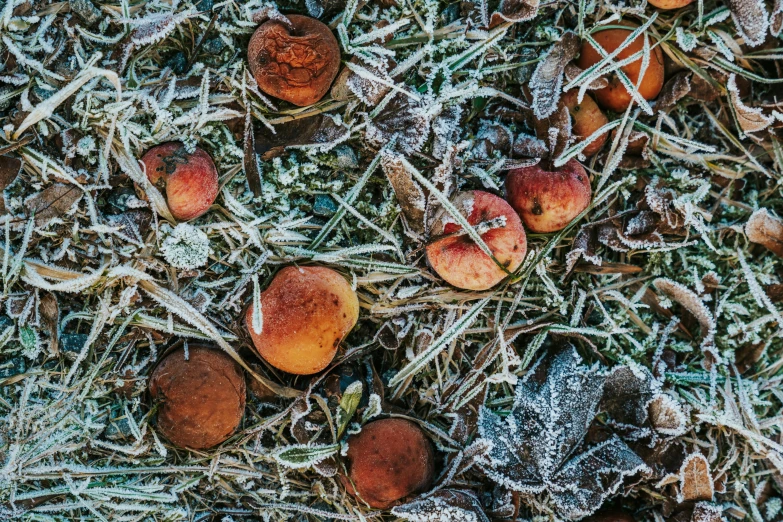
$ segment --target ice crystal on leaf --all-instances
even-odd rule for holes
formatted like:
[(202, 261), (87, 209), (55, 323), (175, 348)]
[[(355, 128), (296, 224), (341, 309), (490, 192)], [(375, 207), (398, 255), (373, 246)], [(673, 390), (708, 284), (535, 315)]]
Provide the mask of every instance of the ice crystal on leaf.
[(175, 227), (167, 238), (163, 242), (161, 246), (161, 250), (167, 262), (176, 268), (187, 270), (204, 266), (207, 262), (210, 251), (210, 246), (209, 239), (204, 232), (187, 223), (180, 223)]
[(728, 2), (731, 12), (731, 16), (738, 32), (744, 39), (746, 44), (753, 47), (760, 45), (764, 42), (769, 29), (770, 17), (767, 11), (763, 0), (731, 0)]
[(599, 410), (606, 378), (598, 366), (588, 367), (581, 364), (581, 359), (573, 347), (562, 351), (552, 359), (543, 382), (536, 382), (535, 377), (539, 372), (531, 373), (517, 385), (513, 407), (508, 417), (502, 418), (485, 408), (480, 409), (479, 434), (492, 444), (486, 472), (491, 479), (512, 490), (529, 495), (548, 494), (555, 512), (562, 518), (576, 520), (595, 512), (605, 500), (617, 492), (626, 477), (648, 471), (647, 465), (618, 436), (612, 435), (599, 444), (585, 447), (584, 440), (588, 429)]
[(442, 490), (433, 494), (393, 508), (392, 514), (404, 520), (412, 522), (489, 522), (489, 518), (485, 515), (481, 505), (477, 498), (470, 492), (455, 490)]
[(366, 137), (371, 144), (377, 147), (384, 146), (395, 136), (397, 148), (402, 152), (409, 154), (419, 151), (429, 137), (430, 129), (430, 123), (434, 115), (429, 109), (428, 105), (422, 100), (413, 99), (410, 95), (398, 92), (393, 95), (376, 117), (368, 121)]
[(533, 96), (533, 112), (538, 119), (549, 117), (555, 110), (560, 97), (565, 66), (579, 53), (579, 39), (574, 32), (567, 31), (562, 36), (559, 41), (554, 44), (538, 64), (530, 80), (529, 86)]

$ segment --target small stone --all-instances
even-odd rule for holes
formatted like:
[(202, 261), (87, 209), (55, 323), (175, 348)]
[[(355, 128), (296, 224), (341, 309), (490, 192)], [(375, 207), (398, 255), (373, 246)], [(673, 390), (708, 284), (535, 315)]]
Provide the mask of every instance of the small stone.
[(17, 357), (13, 357), (0, 363), (0, 379), (5, 379), (25, 372), (26, 368), (24, 357), (18, 356)]
[(75, 13), (88, 25), (92, 25), (98, 22), (101, 17), (101, 11), (89, 0), (69, 0), (70, 7), (71, 11)]
[(79, 353), (81, 351), (88, 339), (88, 335), (84, 334), (64, 334), (60, 336), (60, 347), (63, 352)]
[(330, 196), (326, 194), (319, 194), (315, 196), (315, 201), (313, 205), (313, 213), (322, 216), (331, 216), (338, 210), (338, 206), (335, 200)]

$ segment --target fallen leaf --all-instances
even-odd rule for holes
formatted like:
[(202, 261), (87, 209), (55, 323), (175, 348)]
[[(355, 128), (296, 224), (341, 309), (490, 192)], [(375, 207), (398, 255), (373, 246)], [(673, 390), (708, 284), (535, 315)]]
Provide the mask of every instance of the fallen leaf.
[(691, 90), (691, 84), (690, 79), (693, 74), (689, 71), (681, 71), (670, 78), (664, 85), (658, 97), (656, 108), (659, 110), (666, 110), (674, 107), (678, 101), (687, 96)]
[(489, 26), (490, 29), (500, 25), (504, 21), (513, 22), (517, 22), (529, 20), (535, 17), (538, 11), (539, 5), (539, 0), (502, 0), (498, 10), (491, 15)]
[(691, 522), (720, 522), (724, 520), (723, 515), (723, 509), (719, 505), (708, 502), (697, 502), (694, 507), (691, 518)]
[(0, 156), (0, 190), (4, 190), (11, 185), (21, 171), (22, 165), (22, 160), (18, 158), (7, 156)]
[(535, 117), (541, 119), (547, 118), (554, 113), (558, 106), (561, 94), (565, 66), (578, 55), (579, 49), (579, 37), (571, 31), (566, 31), (562, 36), (549, 50), (538, 64), (529, 82), (529, 86), (532, 96), (532, 106)]
[(54, 355), (58, 355), (59, 351), (58, 348), (59, 326), (60, 311), (57, 299), (51, 292), (43, 292), (39, 301), (39, 313), (43, 323), (50, 335), (51, 342), (50, 347)]
[(681, 502), (703, 500), (712, 500), (714, 492), (713, 483), (708, 461), (702, 454), (697, 452), (690, 455), (686, 458), (680, 470), (679, 476), (680, 484), (680, 490), (678, 494), (678, 501)]
[(35, 215), (35, 222), (36, 226), (40, 226), (55, 218), (59, 217), (67, 213), (82, 196), (82, 191), (73, 185), (59, 184), (53, 184), (25, 201), (28, 215)]
[(626, 477), (647, 472), (649, 467), (615, 434), (596, 445), (589, 446), (583, 441), (596, 414), (603, 396), (605, 378), (599, 368), (584, 366), (575, 349), (571, 347), (559, 353), (551, 360), (543, 382), (535, 382), (543, 368), (534, 369), (517, 384), (514, 402), (509, 415), (503, 419), (483, 406), (480, 411), (479, 430), (481, 437), (491, 443), (489, 458), (484, 472), (498, 484), (517, 492), (534, 495), (546, 492), (551, 498), (558, 517), (576, 520), (593, 513), (621, 487)]
[(412, 175), (405, 166), (398, 154), (387, 152), (382, 155), (381, 163), (382, 167), (395, 193), (398, 202), (409, 226), (418, 233), (424, 232), (426, 201), (424, 193), (420, 185), (414, 181)]
[(664, 435), (675, 437), (682, 435), (686, 430), (686, 424), (687, 420), (681, 406), (671, 396), (664, 394), (659, 394), (648, 404), (648, 414), (650, 422), (655, 430)]
[(256, 198), (262, 195), (262, 189), (260, 169), (258, 158), (255, 145), (255, 134), (253, 130), (253, 124), (250, 113), (248, 110), (245, 120), (243, 155), (243, 165), (248, 185)]
[(765, 4), (763, 0), (729, 0), (728, 4), (730, 9), (732, 18), (739, 34), (744, 39), (746, 44), (752, 47), (760, 45), (764, 42), (769, 29), (770, 16), (766, 9)]
[(761, 109), (745, 105), (741, 100), (736, 81), (736, 75), (732, 74), (729, 78), (727, 86), (732, 107), (739, 126), (744, 133), (750, 133), (760, 131), (771, 125), (774, 120), (773, 116), (768, 116), (763, 113)]
[(761, 208), (752, 213), (745, 226), (745, 232), (748, 238), (751, 242), (763, 245), (778, 256), (783, 257), (783, 220), (773, 215), (765, 208)]
[(404, 520), (411, 522), (445, 522), (450, 521), (459, 522), (489, 522), (489, 518), (484, 513), (482, 505), (471, 492), (456, 490), (440, 490), (432, 495), (392, 508), (392, 514)]

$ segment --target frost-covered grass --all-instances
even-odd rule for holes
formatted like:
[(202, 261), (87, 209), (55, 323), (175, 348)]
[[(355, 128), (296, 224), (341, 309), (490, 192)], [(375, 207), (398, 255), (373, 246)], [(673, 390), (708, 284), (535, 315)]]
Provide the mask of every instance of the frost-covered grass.
[[(699, 1), (680, 11), (658, 11), (640, 2), (458, 2), (407, 0), (401, 4), (330, 0), (272, 4), (177, 0), (34, 2), (6, 0), (0, 10), (0, 158), (3, 315), (0, 319), (0, 519), (21, 520), (489, 520), (575, 518), (605, 501), (649, 521), (729, 518), (771, 522), (783, 517), (782, 263), (778, 256), (747, 239), (744, 223), (760, 207), (783, 216), (783, 151), (778, 136), (783, 109), (777, 96), (781, 64), (781, 5), (754, 0)], [(564, 232), (529, 236), (527, 261), (498, 288), (482, 292), (458, 291), (439, 280), (426, 266), (427, 219), (459, 189), (501, 191), (507, 169), (529, 163), (561, 136), (554, 164), (579, 156), (586, 143), (569, 143), (567, 125), (538, 138), (525, 118), (553, 116), (562, 87), (588, 90), (619, 65), (611, 54), (587, 71), (568, 70), (571, 30), (580, 41), (625, 19), (640, 25), (650, 39), (639, 57), (647, 68), (652, 45), (659, 45), (678, 76), (654, 103), (643, 100), (627, 77), (619, 75), (637, 101), (626, 113), (609, 115), (611, 136), (600, 155), (584, 162), (591, 176), (594, 203)], [(274, 371), (253, 355), (241, 316), (279, 267), (291, 263), (321, 263), (341, 271), (358, 291), (361, 316), (327, 374), (302, 379)], [(209, 340), (243, 363), (253, 384), (241, 430), (218, 448), (202, 452), (179, 450), (157, 436), (145, 379), (160, 353), (182, 341)], [(350, 76), (344, 99), (327, 98), (304, 110), (264, 97), (246, 70), (245, 45), (257, 24), (277, 10), (317, 15), (336, 31)], [(420, 422), (439, 450), (435, 493), (383, 515), (350, 498), (336, 477), (345, 438), (378, 415), (398, 415)], [(189, 224), (174, 224), (161, 193), (148, 182), (135, 160), (149, 147), (174, 139), (209, 151), (220, 172), (221, 193), (210, 212)], [(285, 153), (255, 158), (246, 151), (266, 152), (271, 128), (293, 127)], [(649, 140), (642, 157), (627, 154), (628, 143), (642, 134)], [(606, 469), (589, 456), (610, 457), (615, 475), (595, 485)], [(579, 356), (564, 362), (550, 357), (571, 342)], [(570, 418), (563, 398), (585, 402)], [(540, 422), (543, 429), (515, 426), (516, 419)], [(606, 388), (628, 401), (611, 403)], [(533, 108), (521, 88), (530, 82)], [(574, 491), (596, 493), (577, 502)]]

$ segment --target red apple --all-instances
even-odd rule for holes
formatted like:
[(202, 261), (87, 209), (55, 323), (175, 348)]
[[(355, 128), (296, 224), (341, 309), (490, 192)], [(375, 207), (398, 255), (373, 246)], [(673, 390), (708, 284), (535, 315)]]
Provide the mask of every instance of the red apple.
[[(459, 234), (462, 228), (445, 209), (441, 208), (436, 214), (430, 232), (434, 240), (426, 248), (428, 262), (437, 274), (447, 282), (459, 288), (474, 290), (486, 290), (497, 284), (509, 274), (490, 258), (468, 234)], [(451, 202), (472, 226), (485, 229), (478, 231), (482, 239), (498, 261), (505, 267), (508, 272), (512, 272), (520, 266), (526, 254), (526, 236), (520, 219), (508, 203), (498, 196), (482, 191), (470, 191), (459, 193)]]
[(588, 176), (582, 165), (573, 158), (563, 166), (558, 169), (548, 170), (540, 163), (532, 166), (516, 169), (509, 172), (505, 184), (508, 202), (519, 214), (528, 230), (538, 233), (557, 232), (566, 226), (591, 203), (591, 188)]
[(212, 158), (203, 150), (197, 147), (193, 153), (188, 153), (182, 142), (169, 142), (154, 147), (146, 152), (141, 159), (142, 166), (151, 182), (164, 192), (169, 208), (175, 219), (182, 221), (191, 220), (204, 214), (214, 202), (218, 193), (218, 174)]

